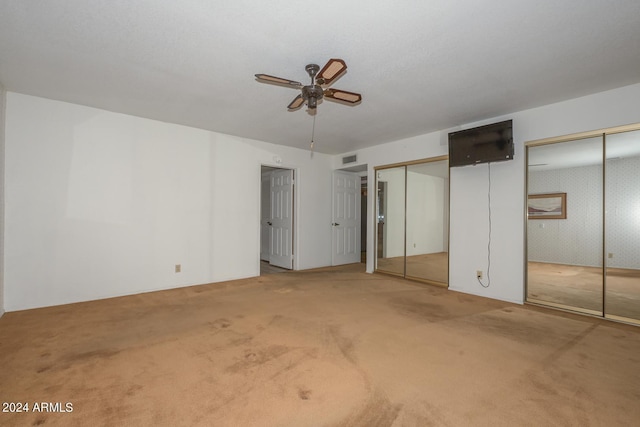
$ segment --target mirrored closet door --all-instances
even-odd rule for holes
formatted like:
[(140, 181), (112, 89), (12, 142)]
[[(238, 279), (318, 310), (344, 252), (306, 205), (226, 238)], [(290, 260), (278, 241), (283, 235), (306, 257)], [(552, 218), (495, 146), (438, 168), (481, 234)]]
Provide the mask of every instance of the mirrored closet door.
[(603, 207), (602, 188), (603, 138), (601, 136), (533, 147), (528, 148), (528, 214), (527, 229), (528, 275), (527, 300), (568, 309), (576, 309), (591, 314), (602, 315), (603, 305), (603, 272), (602, 268), (603, 252)]
[(405, 166), (400, 166), (377, 171), (376, 189), (377, 193), (377, 269), (386, 273), (404, 276), (405, 262), (404, 254), (405, 240), (405, 233), (404, 229), (405, 221)]
[(448, 249), (449, 191), (448, 162), (445, 156), (438, 158), (387, 167), (376, 168), (377, 210), (376, 214), (377, 228), (377, 246), (376, 271), (400, 276), (442, 286), (448, 286)]
[(640, 321), (640, 130), (606, 135), (605, 192), (605, 260), (606, 264), (605, 277), (605, 314), (609, 317), (621, 320), (634, 319)]
[(640, 323), (640, 126), (605, 130), (600, 133), (584, 134), (574, 139), (566, 138), (527, 144), (527, 301), (633, 323)]

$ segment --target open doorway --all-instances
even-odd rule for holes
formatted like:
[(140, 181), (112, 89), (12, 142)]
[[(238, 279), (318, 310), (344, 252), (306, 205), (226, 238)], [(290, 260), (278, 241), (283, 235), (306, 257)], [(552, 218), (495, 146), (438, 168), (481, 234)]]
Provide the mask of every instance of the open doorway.
[(284, 272), (293, 269), (294, 257), (294, 170), (265, 166), (261, 166), (261, 199), (260, 222), (260, 275)]

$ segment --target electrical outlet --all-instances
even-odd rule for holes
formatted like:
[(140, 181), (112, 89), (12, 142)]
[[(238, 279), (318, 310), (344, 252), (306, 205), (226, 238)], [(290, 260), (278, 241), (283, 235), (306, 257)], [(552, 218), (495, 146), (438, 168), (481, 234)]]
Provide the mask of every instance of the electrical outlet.
[(608, 258), (610, 259), (614, 257), (614, 254), (612, 253), (608, 253)]
[(175, 267), (175, 273), (180, 273), (181, 271), (181, 264), (176, 264)]
[(483, 274), (482, 270), (477, 270), (476, 274), (478, 279), (482, 279), (483, 278)]

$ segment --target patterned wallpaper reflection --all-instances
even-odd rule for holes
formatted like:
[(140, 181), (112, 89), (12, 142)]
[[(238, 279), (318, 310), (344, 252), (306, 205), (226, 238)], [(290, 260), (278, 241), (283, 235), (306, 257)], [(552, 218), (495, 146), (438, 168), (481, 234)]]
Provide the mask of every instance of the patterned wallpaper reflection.
[(597, 165), (535, 172), (530, 172), (528, 184), (529, 194), (536, 194), (562, 192), (567, 193), (567, 219), (559, 220), (528, 220), (528, 255), (530, 261), (556, 263), (587, 266), (602, 266), (602, 166)]
[(606, 252), (613, 257), (607, 259), (607, 266), (612, 267), (640, 269), (640, 157), (624, 158), (626, 159), (607, 160), (606, 169)]
[[(602, 267), (602, 237), (603, 233), (602, 216), (602, 165), (597, 165), (546, 171), (529, 172), (529, 194), (563, 192), (567, 193), (567, 220), (528, 220), (528, 259), (532, 261)], [(607, 161), (607, 184), (606, 188), (607, 206), (607, 242), (606, 253), (612, 256), (606, 260), (609, 267), (631, 268), (640, 269), (640, 157)]]

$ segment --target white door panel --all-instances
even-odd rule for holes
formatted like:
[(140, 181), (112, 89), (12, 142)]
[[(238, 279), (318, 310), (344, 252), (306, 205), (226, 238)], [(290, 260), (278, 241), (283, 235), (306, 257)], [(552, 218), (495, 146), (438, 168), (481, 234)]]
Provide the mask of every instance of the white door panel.
[(270, 230), (270, 240), (269, 260), (270, 264), (280, 267), (289, 269), (293, 269), (293, 170), (287, 170), (284, 169), (271, 172), (270, 191), (270, 203), (271, 213), (269, 222)]
[(360, 202), (360, 177), (356, 174), (340, 171), (334, 171), (333, 178), (333, 204), (332, 227), (332, 265), (339, 265), (360, 262), (360, 211), (361, 207)]
[(271, 178), (271, 171), (267, 172), (262, 172), (261, 177), (261, 206), (260, 229), (260, 235), (261, 239), (260, 248), (260, 259), (268, 262), (270, 259), (270, 227), (269, 225), (271, 212), (270, 205), (270, 199), (271, 195), (270, 190)]

